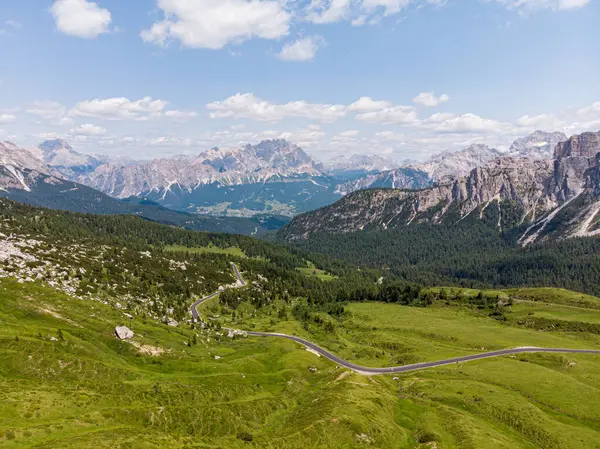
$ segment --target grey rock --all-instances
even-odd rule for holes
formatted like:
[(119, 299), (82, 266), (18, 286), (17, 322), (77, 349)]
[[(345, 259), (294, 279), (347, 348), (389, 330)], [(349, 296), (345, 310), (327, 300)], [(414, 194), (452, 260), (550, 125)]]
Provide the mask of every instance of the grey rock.
[(115, 333), (118, 338), (122, 340), (126, 339), (130, 339), (134, 337), (134, 332), (125, 326), (117, 326), (115, 329)]

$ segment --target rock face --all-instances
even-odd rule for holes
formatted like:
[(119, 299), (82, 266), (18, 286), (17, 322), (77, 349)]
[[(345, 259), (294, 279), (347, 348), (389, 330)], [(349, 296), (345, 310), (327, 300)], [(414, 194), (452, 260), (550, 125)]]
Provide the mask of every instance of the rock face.
[(122, 340), (129, 339), (133, 338), (135, 333), (125, 326), (117, 326), (115, 329), (115, 333), (118, 338)]
[(580, 135), (573, 136), (567, 140), (558, 144), (555, 150), (555, 158), (578, 157), (594, 157), (599, 150), (600, 146), (600, 133), (587, 132)]
[[(573, 136), (567, 143), (557, 146), (556, 152), (559, 157), (554, 160), (517, 157), (502, 157), (474, 169), (466, 176), (461, 177), (448, 184), (434, 186), (420, 191), (372, 190), (354, 192), (333, 205), (295, 218), (280, 234), (287, 240), (307, 239), (312, 233), (329, 232), (353, 232), (368, 229), (386, 229), (423, 223), (452, 223), (466, 218), (489, 219), (493, 216), (495, 226), (501, 231), (515, 227), (528, 225), (520, 240), (521, 245), (527, 245), (545, 237), (557, 228), (555, 238), (596, 235), (600, 232), (595, 224), (600, 207), (600, 133), (587, 133), (580, 136)], [(548, 226), (558, 216), (562, 217), (562, 227)]]

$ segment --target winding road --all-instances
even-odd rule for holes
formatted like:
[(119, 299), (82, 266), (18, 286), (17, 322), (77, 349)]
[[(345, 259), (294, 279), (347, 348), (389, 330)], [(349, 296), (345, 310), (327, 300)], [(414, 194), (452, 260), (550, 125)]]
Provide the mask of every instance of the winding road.
[[(194, 321), (198, 321), (200, 318), (197, 310), (198, 306), (222, 293), (222, 289), (216, 292), (197, 301), (192, 304), (191, 309), (191, 313)], [(237, 283), (236, 283), (235, 287), (229, 287), (232, 288), (239, 288), (243, 287), (247, 285), (246, 281), (242, 277), (235, 263), (231, 262), (231, 266), (237, 279)]]
[[(600, 355), (600, 350), (582, 349), (550, 348), (524, 347), (494, 351), (431, 362), (425, 362), (394, 367), (373, 368), (357, 365), (345, 360), (309, 341), (298, 337), (285, 334), (247, 331), (245, 331), (248, 336), (263, 337), (271, 337), (288, 339), (298, 343), (339, 365), (363, 375), (374, 375), (398, 373), (403, 373), (437, 367), (478, 360), (522, 353), (563, 353), (596, 354)], [(191, 312), (196, 322), (199, 318), (197, 307), (207, 301), (219, 295), (222, 291), (219, 291), (195, 302), (191, 307)], [(231, 263), (232, 268), (236, 276), (238, 281), (235, 288), (246, 286), (247, 284), (242, 277), (235, 263)]]

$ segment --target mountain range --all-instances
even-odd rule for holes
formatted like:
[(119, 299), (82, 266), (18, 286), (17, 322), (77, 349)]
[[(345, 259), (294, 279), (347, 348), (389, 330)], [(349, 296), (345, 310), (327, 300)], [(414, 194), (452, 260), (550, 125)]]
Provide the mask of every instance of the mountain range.
[[(296, 145), (281, 139), (264, 141), (254, 145), (245, 145), (235, 148), (213, 148), (194, 156), (178, 156), (147, 161), (137, 161), (81, 154), (73, 149), (68, 142), (59, 139), (45, 141), (26, 155), (28, 162), (21, 161), (21, 166), (88, 186), (114, 198), (122, 199), (132, 197), (149, 200), (171, 209), (197, 214), (240, 216), (267, 214), (291, 216), (331, 204), (347, 194), (365, 188), (381, 187), (420, 189), (464, 175), (474, 168), (502, 156), (501, 152), (483, 145), (475, 145), (458, 152), (445, 151), (422, 163), (407, 161), (400, 163), (378, 155), (350, 155), (326, 164), (316, 161)], [(536, 158), (551, 157), (547, 149), (567, 137), (559, 133), (538, 132), (514, 142), (510, 152), (515, 156)], [(8, 153), (8, 146), (15, 152), (24, 152), (11, 144), (6, 144), (5, 155), (9, 160), (15, 156)]]
[[(426, 189), (432, 186), (446, 184), (478, 167), (506, 157), (506, 153), (479, 144), (456, 152), (445, 151), (422, 163), (406, 161), (401, 164), (380, 156), (351, 155), (326, 164), (316, 161), (296, 145), (281, 139), (264, 141), (254, 145), (245, 145), (235, 148), (213, 148), (194, 156), (178, 156), (147, 161), (140, 161), (88, 155), (77, 152), (65, 140), (43, 141), (37, 148), (25, 150), (7, 141), (0, 146), (0, 188), (12, 190), (11, 196), (21, 198), (34, 187), (36, 204), (85, 211), (97, 210), (103, 213), (117, 213), (124, 205), (119, 200), (128, 199), (129, 204), (142, 201), (164, 208), (191, 214), (249, 217), (269, 215), (290, 217), (332, 204), (349, 193), (368, 188)], [(542, 161), (549, 156), (547, 148), (567, 137), (559, 133), (538, 132), (514, 142), (508, 154), (514, 159), (528, 158)], [(92, 203), (76, 206), (75, 195), (88, 199), (91, 195), (97, 199)], [(65, 200), (66, 192), (80, 192), (70, 194), (70, 200)]]
[(526, 246), (537, 241), (600, 235), (600, 132), (578, 134), (555, 145), (552, 159), (540, 159), (539, 152), (533, 157), (523, 157), (523, 149), (508, 155), (498, 157), (473, 169), (466, 175), (419, 190), (371, 189), (354, 192), (332, 205), (297, 217), (280, 233), (288, 241), (302, 240), (321, 233), (347, 233), (365, 230), (382, 230), (424, 224), (452, 224), (467, 220), (482, 220), (502, 233), (518, 232), (518, 245)]

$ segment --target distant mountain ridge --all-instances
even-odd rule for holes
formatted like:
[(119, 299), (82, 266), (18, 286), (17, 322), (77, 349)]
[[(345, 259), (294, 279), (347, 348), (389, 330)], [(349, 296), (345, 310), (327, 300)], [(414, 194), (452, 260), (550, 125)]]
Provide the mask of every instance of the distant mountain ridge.
[[(55, 209), (96, 214), (138, 215), (149, 220), (181, 227), (188, 229), (215, 232), (225, 232), (237, 234), (258, 235), (280, 227), (289, 220), (283, 217), (257, 215), (251, 218), (221, 217), (207, 217), (171, 210), (146, 199), (132, 198), (120, 200), (109, 196), (93, 188), (71, 181), (60, 178), (58, 171), (46, 165), (35, 153), (18, 147), (12, 143), (0, 142), (0, 197), (33, 205)], [(72, 161), (81, 161), (78, 157)]]
[(448, 184), (440, 184), (419, 191), (385, 190), (377, 189), (354, 192), (331, 206), (296, 217), (280, 234), (289, 241), (308, 238), (315, 233), (344, 233), (370, 229), (383, 230), (422, 223), (447, 224), (468, 219), (486, 220), (500, 232), (521, 228), (518, 243), (524, 246), (543, 239), (593, 236), (600, 234), (600, 132), (579, 134), (555, 146), (554, 159), (540, 159), (506, 156), (495, 159)]
[(399, 163), (392, 159), (376, 155), (368, 155), (354, 154), (349, 156), (341, 156), (331, 161), (327, 165), (328, 169), (333, 172), (363, 172), (367, 173), (387, 171), (399, 168), (402, 164)]
[[(282, 139), (266, 140), (255, 145), (244, 145), (233, 148), (213, 148), (194, 156), (178, 156), (147, 161), (132, 161), (78, 153), (64, 140), (57, 139), (43, 142), (35, 149), (20, 157), (28, 159), (12, 165), (25, 167), (94, 188), (112, 197), (121, 199), (132, 197), (150, 200), (170, 209), (211, 215), (248, 216), (263, 214), (292, 216), (325, 206), (354, 191), (369, 188), (423, 189), (436, 184), (451, 183), (454, 179), (467, 174), (474, 168), (492, 161), (507, 154), (480, 144), (455, 152), (445, 151), (422, 163), (397, 163), (379, 155), (354, 155), (338, 158), (335, 162), (325, 165), (312, 158), (299, 147)], [(513, 143), (510, 154), (516, 157), (525, 157), (531, 152), (532, 158), (539, 159), (547, 155), (547, 147), (559, 140), (567, 140), (561, 133), (544, 133), (539, 131)], [(5, 157), (12, 150), (10, 158), (19, 159), (13, 153), (22, 151), (12, 144), (6, 144)], [(18, 185), (20, 177), (12, 175), (12, 185)], [(383, 170), (392, 166), (397, 167), (392, 170)]]
[[(540, 131), (536, 131), (530, 135), (519, 139), (512, 144), (508, 153), (504, 153), (483, 144), (475, 144), (458, 151), (445, 151), (433, 156), (425, 162), (414, 163), (399, 167), (394, 170), (384, 171), (378, 174), (368, 174), (346, 182), (337, 189), (345, 194), (368, 188), (384, 187), (406, 189), (423, 188), (435, 184), (449, 183), (458, 177), (466, 175), (473, 169), (501, 157), (509, 155), (516, 157), (528, 157), (534, 159), (552, 159), (555, 145), (568, 139), (565, 134), (557, 132), (551, 133)], [(412, 169), (413, 173), (407, 173), (406, 169)], [(427, 180), (423, 179), (422, 173), (427, 175)]]

